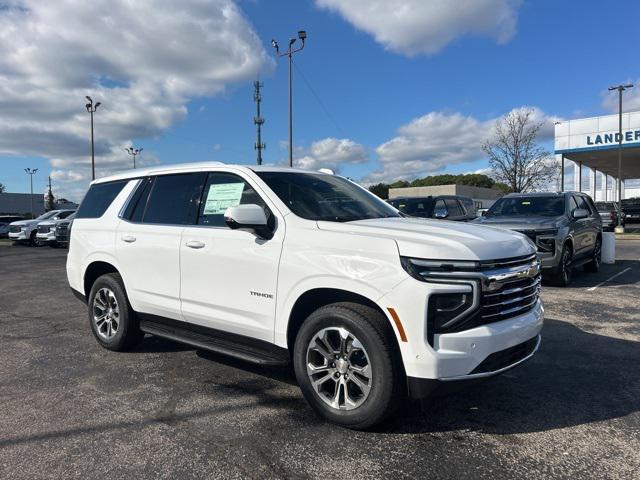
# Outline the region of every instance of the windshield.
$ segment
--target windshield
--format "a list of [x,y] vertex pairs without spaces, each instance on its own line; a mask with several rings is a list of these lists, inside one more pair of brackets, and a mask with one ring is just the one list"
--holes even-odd
[[305,219],[340,222],[346,222],[358,220],[378,218],[397,217],[401,216],[395,209],[360,187],[343,178],[331,175],[310,173],[288,172],[256,172],[258,175],[293,213]]
[[564,197],[558,196],[533,196],[529,197],[523,197],[503,198],[498,200],[486,213],[485,217],[512,216],[543,216],[554,217],[563,215],[565,212],[565,206]]
[[59,211],[55,210],[57,211],[50,211],[43,214],[36,218],[36,220],[44,220],[53,217]]
[[612,202],[596,202],[596,207],[598,211],[605,212],[609,211],[616,210],[616,205]]

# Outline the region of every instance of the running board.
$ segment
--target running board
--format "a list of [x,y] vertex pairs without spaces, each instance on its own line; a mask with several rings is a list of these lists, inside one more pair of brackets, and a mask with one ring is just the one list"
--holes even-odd
[[288,350],[267,342],[244,336],[221,331],[189,323],[152,315],[138,313],[140,329],[146,333],[192,346],[201,349],[236,358],[248,362],[264,366],[286,366],[289,362]]

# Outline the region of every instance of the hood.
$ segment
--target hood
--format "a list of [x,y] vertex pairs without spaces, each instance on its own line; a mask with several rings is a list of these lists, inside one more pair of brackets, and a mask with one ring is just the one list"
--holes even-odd
[[11,226],[30,226],[41,222],[43,220],[39,220],[34,219],[30,220],[23,220],[10,223]]
[[49,220],[45,220],[38,222],[37,221],[38,226],[54,226],[57,222],[58,224],[59,220],[53,220],[47,219]]
[[317,222],[319,229],[366,236],[385,237],[396,241],[401,256],[434,259],[479,260],[489,260],[529,255],[536,251],[531,241],[521,234],[469,223],[413,218],[382,218],[343,223],[335,222]]
[[495,217],[480,217],[474,220],[474,224],[490,226],[515,230],[536,230],[551,229],[559,227],[563,222],[563,217],[528,216],[506,216],[502,217],[499,216]]

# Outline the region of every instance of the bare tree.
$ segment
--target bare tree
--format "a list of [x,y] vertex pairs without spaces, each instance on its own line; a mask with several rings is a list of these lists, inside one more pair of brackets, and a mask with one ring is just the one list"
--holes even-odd
[[483,143],[482,148],[489,158],[489,164],[497,181],[505,183],[515,192],[527,192],[547,186],[553,179],[555,175],[554,167],[549,160],[551,154],[536,142],[538,134],[544,122],[536,122],[534,118],[534,111],[530,109],[518,109],[510,112],[496,122],[492,137]]
[[6,189],[7,188],[3,185],[5,184],[0,183],[0,193],[4,193]]

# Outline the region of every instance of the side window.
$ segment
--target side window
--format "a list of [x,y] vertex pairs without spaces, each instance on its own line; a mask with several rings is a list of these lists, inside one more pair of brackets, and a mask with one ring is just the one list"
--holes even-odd
[[577,206],[578,209],[583,209],[590,213],[591,213],[590,207],[588,205],[584,198],[584,197],[578,195],[573,197]]
[[142,219],[143,223],[178,225],[195,224],[195,217],[205,175],[201,173],[188,173],[184,174],[160,175],[155,177]]
[[435,203],[433,215],[435,217],[444,217],[448,215],[448,211],[444,201],[445,200],[439,199]]
[[94,184],[90,188],[77,211],[76,219],[87,218],[98,218],[102,216],[115,198],[129,181],[129,180],[118,181]]
[[462,198],[461,200],[467,215],[472,216],[477,216],[477,210],[473,200],[469,198]]
[[573,215],[574,211],[579,208],[575,198],[576,197],[572,196],[569,199],[569,204],[570,214]]
[[254,204],[258,205],[264,209],[270,225],[274,223],[275,219],[263,200],[253,187],[242,178],[236,175],[228,173],[210,173],[205,185],[199,210],[197,224],[216,227],[227,227],[224,218],[224,213],[228,207],[240,205]]
[[150,177],[145,177],[138,185],[135,191],[131,197],[123,214],[123,218],[135,222],[141,222],[147,202],[150,190],[154,180]]
[[465,214],[464,213],[457,200],[458,199],[450,198],[446,198],[445,201],[449,214],[450,217],[457,217],[462,216]]

